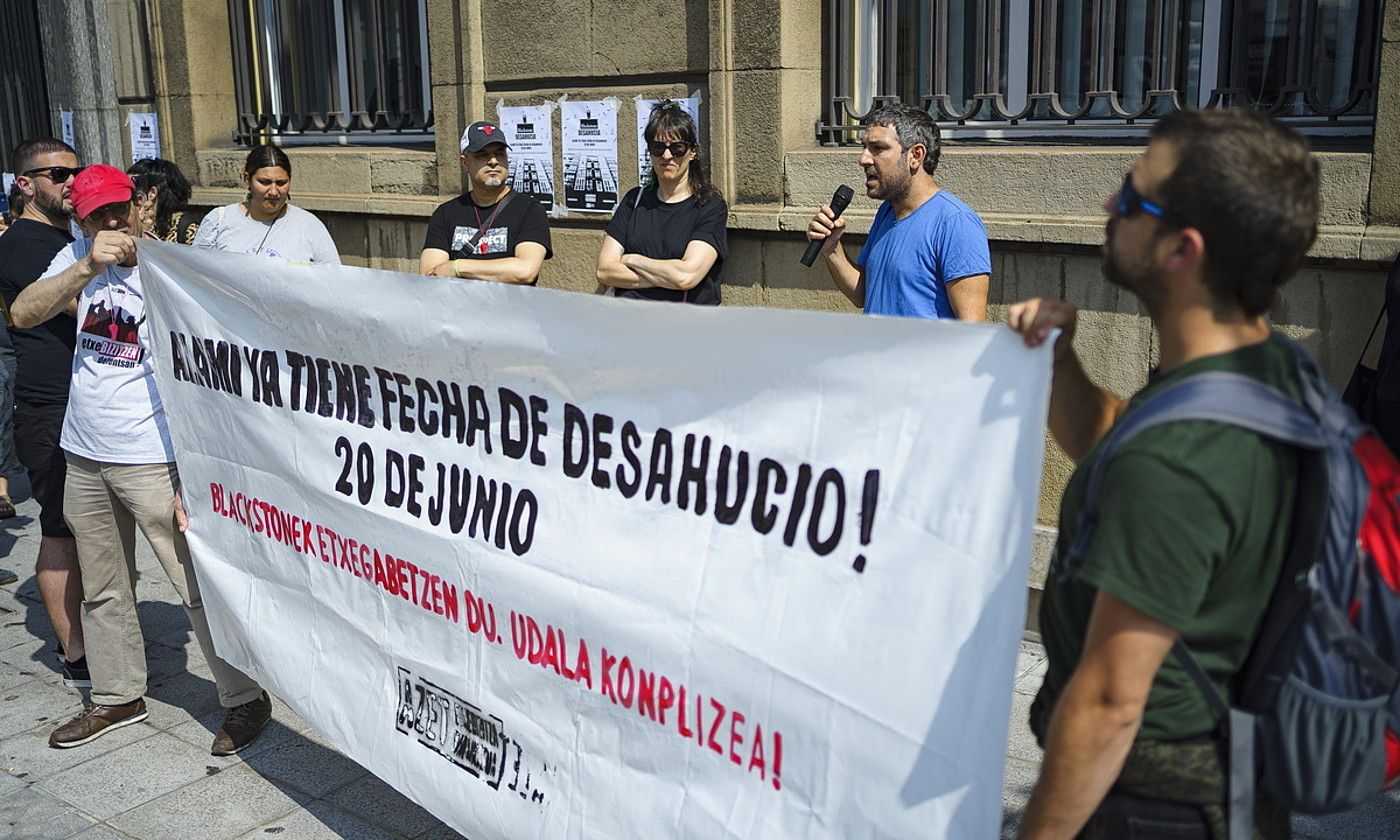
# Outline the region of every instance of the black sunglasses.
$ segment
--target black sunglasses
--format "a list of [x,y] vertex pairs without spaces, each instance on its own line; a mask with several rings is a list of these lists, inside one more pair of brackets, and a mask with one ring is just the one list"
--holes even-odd
[[33,169],[23,172],[23,175],[31,177],[38,175],[44,175],[51,179],[55,184],[63,184],[70,178],[75,176],[85,170],[86,166],[73,167],[52,166]]
[[691,144],[681,141],[666,143],[658,141],[648,141],[647,146],[649,151],[652,156],[661,157],[668,149],[673,157],[678,158],[684,155],[692,148]]
[[1125,175],[1123,183],[1119,191],[1115,208],[1116,215],[1123,217],[1130,216],[1140,211],[1173,224],[1185,227],[1189,226],[1182,218],[1156,203],[1146,198],[1133,187],[1131,179],[1131,172]]

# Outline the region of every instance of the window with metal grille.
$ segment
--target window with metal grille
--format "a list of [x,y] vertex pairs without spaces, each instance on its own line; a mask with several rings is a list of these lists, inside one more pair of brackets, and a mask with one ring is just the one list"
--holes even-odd
[[426,25],[426,0],[229,0],[238,116],[233,139],[245,145],[271,141],[334,143],[387,141],[430,140],[433,133]]
[[14,162],[9,157],[16,144],[26,139],[56,135],[57,131],[52,127],[41,51],[36,4],[34,0],[0,3],[0,31],[6,33],[6,48],[0,51],[0,169],[12,171]]
[[1181,107],[1256,107],[1312,133],[1369,137],[1374,120],[1379,58],[1378,29],[1382,0],[827,0],[824,10],[826,111],[817,126],[818,139],[827,144],[855,142],[859,122],[874,107],[895,100],[923,106],[955,134],[1002,137],[1031,133],[1130,135],[1144,131],[1139,125]]

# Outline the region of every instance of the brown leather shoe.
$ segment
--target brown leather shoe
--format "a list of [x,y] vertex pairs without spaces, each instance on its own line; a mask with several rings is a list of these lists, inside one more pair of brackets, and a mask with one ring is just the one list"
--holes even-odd
[[268,695],[265,691],[253,700],[229,709],[226,718],[211,747],[211,755],[218,756],[232,755],[251,744],[258,736],[271,717],[272,706]]
[[148,713],[143,699],[139,698],[131,703],[119,705],[92,705],[67,723],[59,727],[50,735],[49,744],[55,748],[72,748],[88,743],[114,730],[146,720]]

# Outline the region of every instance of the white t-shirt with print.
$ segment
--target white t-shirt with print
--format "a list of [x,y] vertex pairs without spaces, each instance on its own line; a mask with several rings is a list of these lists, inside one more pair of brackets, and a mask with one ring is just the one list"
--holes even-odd
[[[151,464],[174,462],[174,453],[150,354],[150,330],[145,310],[138,268],[111,267],[88,283],[79,296],[77,315],[78,328],[69,396],[60,443],[63,450],[96,461],[120,464]],[[43,275],[48,278],[69,268],[88,254],[93,240],[82,237],[58,252]]]
[[287,205],[284,214],[272,222],[261,222],[251,218],[241,204],[237,203],[213,209],[203,218],[193,243],[195,247],[278,258],[290,261],[339,264],[340,260],[335,244],[326,228],[315,215],[296,206]]

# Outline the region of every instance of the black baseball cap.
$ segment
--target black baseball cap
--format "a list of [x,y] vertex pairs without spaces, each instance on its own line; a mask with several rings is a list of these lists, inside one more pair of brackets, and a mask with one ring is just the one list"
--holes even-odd
[[460,152],[479,152],[487,146],[495,143],[499,143],[509,148],[505,133],[494,123],[487,121],[477,121],[468,126],[461,137],[460,144]]

